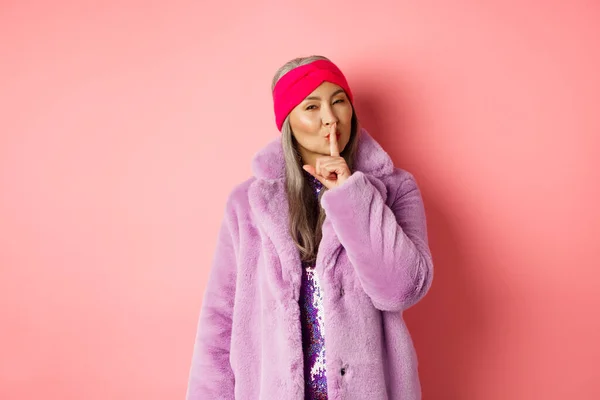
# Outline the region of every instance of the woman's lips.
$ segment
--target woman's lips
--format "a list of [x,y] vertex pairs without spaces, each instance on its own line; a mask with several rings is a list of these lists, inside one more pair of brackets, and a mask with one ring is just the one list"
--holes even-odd
[[[338,131],[336,134],[336,138],[337,138],[339,139],[341,135]],[[330,135],[327,135],[327,136],[325,137],[328,141],[330,137]]]

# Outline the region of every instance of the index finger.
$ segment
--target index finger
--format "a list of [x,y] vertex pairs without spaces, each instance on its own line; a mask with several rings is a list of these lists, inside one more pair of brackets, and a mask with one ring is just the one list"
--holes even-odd
[[330,129],[330,155],[332,156],[339,157],[340,155],[337,139],[337,124],[332,124],[331,128]]

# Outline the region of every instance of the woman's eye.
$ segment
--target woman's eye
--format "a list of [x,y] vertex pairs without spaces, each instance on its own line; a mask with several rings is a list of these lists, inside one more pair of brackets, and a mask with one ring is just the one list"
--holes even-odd
[[[315,105],[308,105],[305,110],[313,110],[317,108],[317,106]],[[344,102],[346,100],[342,99],[338,99],[334,101],[333,104],[340,103]]]

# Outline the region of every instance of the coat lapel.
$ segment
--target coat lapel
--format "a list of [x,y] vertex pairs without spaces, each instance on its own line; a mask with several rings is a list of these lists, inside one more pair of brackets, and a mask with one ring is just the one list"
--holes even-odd
[[270,280],[272,284],[279,286],[276,292],[278,296],[298,299],[301,278],[300,255],[288,231],[288,202],[283,180],[268,180],[261,179],[253,181],[248,190],[249,202],[259,229],[272,243],[275,249],[279,263],[274,263],[281,267],[273,271],[267,271],[268,275],[273,275]]

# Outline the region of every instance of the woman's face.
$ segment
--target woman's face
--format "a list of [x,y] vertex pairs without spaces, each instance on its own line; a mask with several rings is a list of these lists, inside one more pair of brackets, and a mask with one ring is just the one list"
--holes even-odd
[[297,106],[290,113],[289,119],[293,134],[297,141],[304,164],[314,165],[317,157],[323,155],[330,155],[329,128],[332,124],[337,123],[336,129],[338,134],[337,139],[340,153],[349,141],[351,130],[351,123],[353,112],[350,102],[343,89],[338,85],[328,82],[324,82],[311,93]]

